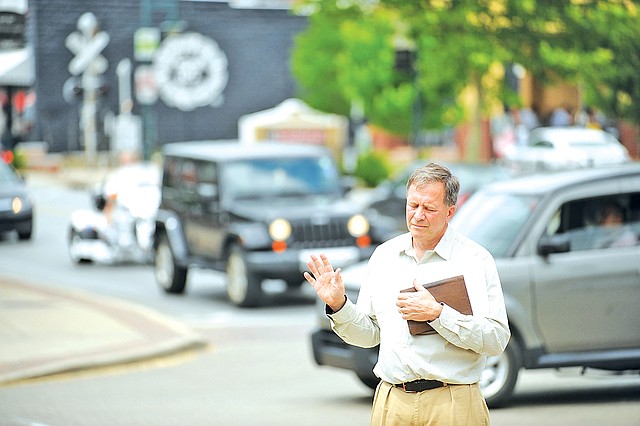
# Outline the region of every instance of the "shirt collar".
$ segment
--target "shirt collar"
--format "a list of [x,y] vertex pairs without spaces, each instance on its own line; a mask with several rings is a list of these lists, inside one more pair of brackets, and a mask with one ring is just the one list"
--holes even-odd
[[[452,228],[448,225],[445,233],[434,249],[433,252],[445,260],[449,260],[451,258],[451,254],[453,250],[454,232]],[[415,258],[415,251],[412,245],[412,238],[410,232],[403,235],[402,242],[400,246],[400,252],[412,257]]]

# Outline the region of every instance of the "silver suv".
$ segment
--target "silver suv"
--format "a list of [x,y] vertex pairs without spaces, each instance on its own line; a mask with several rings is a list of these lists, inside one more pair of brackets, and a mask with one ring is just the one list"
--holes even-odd
[[[505,404],[512,394],[520,369],[553,368],[574,366],[619,371],[640,369],[640,163],[610,168],[596,168],[524,177],[490,185],[479,191],[457,212],[451,223],[459,231],[486,247],[495,257],[504,290],[512,337],[503,355],[489,358],[480,384],[488,403],[492,407]],[[377,381],[371,370],[377,359],[377,349],[365,349],[348,346],[332,333],[322,305],[317,305],[320,329],[312,334],[313,353],[317,364],[352,369],[365,384],[374,387]],[[365,270],[360,264],[345,270],[343,274],[351,299],[355,300]]]

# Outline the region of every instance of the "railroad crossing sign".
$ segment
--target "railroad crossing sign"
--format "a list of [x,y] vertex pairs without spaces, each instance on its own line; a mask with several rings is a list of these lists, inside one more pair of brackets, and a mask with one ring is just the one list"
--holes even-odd
[[107,33],[99,30],[97,18],[92,12],[86,12],[80,16],[77,22],[78,30],[68,35],[65,41],[67,47],[75,56],[68,65],[68,70],[74,77],[81,76],[81,83],[83,98],[80,123],[83,131],[83,141],[88,164],[94,165],[97,152],[98,133],[96,120],[97,104],[97,92],[99,81],[99,75],[105,72],[108,67],[108,61],[100,54],[110,41]]
[[109,35],[103,31],[98,31],[98,24],[97,19],[93,13],[87,12],[80,16],[77,23],[78,30],[68,35],[65,41],[65,45],[70,51],[76,55],[70,62],[68,66],[68,70],[72,75],[77,76],[83,73],[91,67],[91,71],[95,74],[101,74],[105,72],[108,67],[108,60],[100,54],[108,44],[110,40]]

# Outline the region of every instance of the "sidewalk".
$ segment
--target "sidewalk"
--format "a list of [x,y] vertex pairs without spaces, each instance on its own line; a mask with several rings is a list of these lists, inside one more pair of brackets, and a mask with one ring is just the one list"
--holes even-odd
[[202,337],[185,326],[146,308],[131,303],[79,291],[54,289],[2,278],[0,282],[0,340],[2,347],[0,354],[0,386],[26,379],[73,371],[132,362],[204,347],[206,343]]

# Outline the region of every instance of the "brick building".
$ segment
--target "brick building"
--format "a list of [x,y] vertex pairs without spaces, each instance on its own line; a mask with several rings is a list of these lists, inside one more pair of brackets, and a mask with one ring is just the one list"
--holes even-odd
[[[34,127],[29,139],[46,141],[51,152],[82,150],[83,134],[80,123],[82,96],[73,96],[73,87],[82,85],[81,77],[74,80],[68,66],[75,57],[67,39],[70,33],[78,32],[78,19],[86,12],[91,12],[97,20],[99,30],[108,34],[108,43],[101,53],[109,64],[99,80],[96,117],[99,150],[108,149],[110,141],[104,130],[109,117],[120,111],[117,65],[124,59],[130,59],[132,72],[133,114],[145,117],[153,149],[169,142],[187,140],[237,138],[239,117],[274,106],[285,99],[295,96],[296,88],[289,69],[290,57],[294,36],[307,26],[306,18],[292,14],[285,1],[261,2],[274,8],[230,7],[243,2],[158,0],[29,0],[28,36],[33,46],[35,66],[35,92],[37,96]],[[184,37],[181,45],[167,50],[163,85],[171,88],[165,93],[147,94],[143,101],[152,103],[144,107],[136,98],[136,70],[143,65],[151,65],[151,60],[136,60],[134,53],[134,35],[140,27],[159,29],[161,48],[169,31]]]

